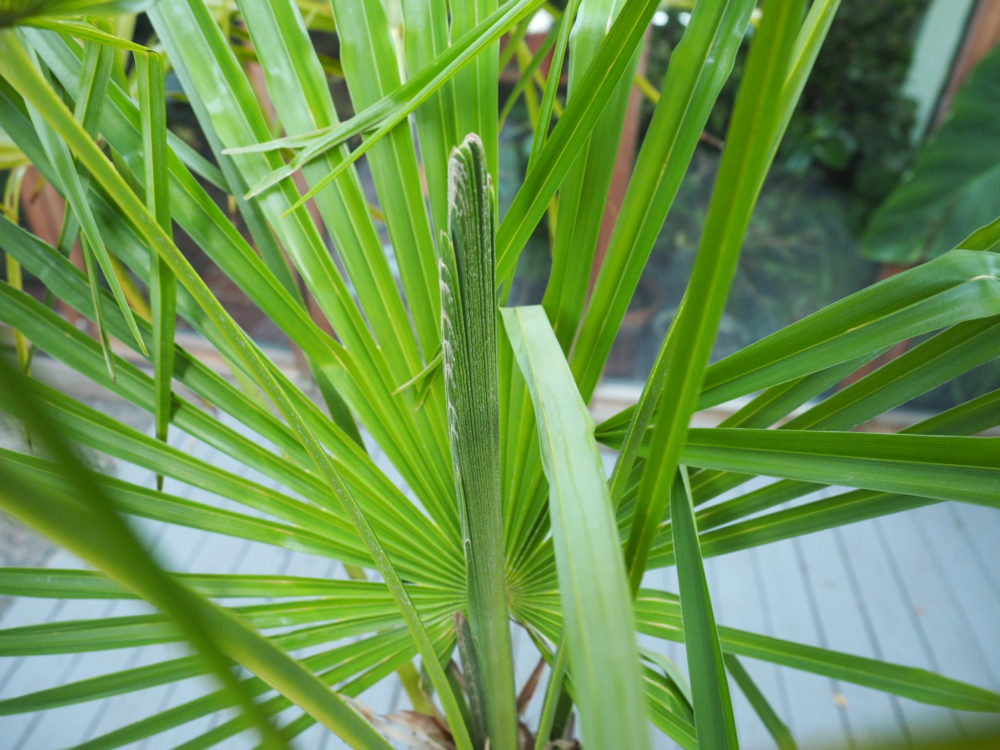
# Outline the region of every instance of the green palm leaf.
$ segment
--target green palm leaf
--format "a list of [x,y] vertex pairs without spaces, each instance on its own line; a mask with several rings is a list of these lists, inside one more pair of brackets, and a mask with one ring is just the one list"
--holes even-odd
[[[131,2],[44,0],[0,3],[0,148],[15,169],[30,163],[69,203],[55,247],[18,224],[15,174],[0,215],[0,242],[10,274],[0,286],[0,322],[34,372],[69,371],[138,416],[125,421],[75,388],[16,378],[0,392],[0,409],[28,422],[33,452],[0,447],[0,502],[93,567],[0,568],[0,594],[27,598],[0,629],[0,652],[34,669],[36,657],[85,665],[45,682],[31,678],[0,698],[0,714],[30,724],[39,711],[103,711],[97,700],[141,701],[156,686],[175,701],[106,725],[81,746],[106,749],[143,741],[205,749],[255,728],[269,746],[284,747],[318,723],[356,747],[383,747],[406,732],[423,747],[512,748],[581,740],[589,747],[648,747],[654,729],[686,749],[736,746],[737,723],[728,693],[735,684],[779,748],[796,746],[766,683],[751,680],[748,658],[953,709],[1000,713],[1000,695],[931,672],[715,624],[729,613],[705,559],[955,499],[993,513],[1000,495],[999,437],[972,436],[1000,425],[1000,391],[977,395],[891,435],[851,431],[998,358],[1000,220],[978,230],[940,257],[854,294],[710,365],[709,358],[755,201],[840,2],[764,2],[758,14],[750,0],[705,0],[691,5],[634,166],[615,157],[633,74],[658,1],[573,0],[560,9],[537,0]],[[742,78],[693,277],[639,403],[596,426],[586,409],[709,117],[735,68]],[[504,309],[505,336],[497,336],[497,303],[511,292],[519,262],[547,213],[552,267],[541,307]],[[603,265],[589,289],[613,169],[633,167]],[[354,699],[397,674],[416,712],[387,715]],[[525,174],[511,172],[498,132],[526,103]],[[537,724],[514,677],[539,657],[551,671]],[[166,554],[203,535],[213,553],[163,571],[131,530]],[[880,235],[884,251],[913,241],[937,214],[928,205]],[[680,596],[640,587],[650,570],[675,567]],[[254,337],[261,321],[295,351],[294,369]],[[717,428],[692,427],[694,413],[740,399]],[[84,471],[63,441],[122,466]],[[216,566],[230,544],[255,551],[226,572]],[[687,675],[667,656],[665,640],[684,644]],[[621,450],[609,482],[598,442]],[[513,200],[500,221],[494,193],[502,179]],[[82,270],[67,255],[78,235],[85,251]],[[99,333],[93,338],[61,313],[68,308]],[[905,353],[883,364],[885,351],[916,337]],[[557,21],[537,40],[542,7]],[[992,173],[988,158],[958,171]],[[66,603],[62,621],[38,614]],[[514,87],[501,112],[498,97],[505,82]],[[325,577],[338,564],[351,580]]]

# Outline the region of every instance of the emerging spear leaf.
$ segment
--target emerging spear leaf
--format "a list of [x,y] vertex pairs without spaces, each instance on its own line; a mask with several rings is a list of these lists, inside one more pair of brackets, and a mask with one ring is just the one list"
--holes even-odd
[[495,196],[480,138],[472,133],[453,151],[449,164],[449,233],[441,237],[440,260],[442,307],[442,344],[451,449],[468,578],[469,622],[474,653],[479,664],[490,747],[499,750],[515,749],[517,736],[514,685],[507,609],[501,497],[497,341],[497,307],[495,279]]

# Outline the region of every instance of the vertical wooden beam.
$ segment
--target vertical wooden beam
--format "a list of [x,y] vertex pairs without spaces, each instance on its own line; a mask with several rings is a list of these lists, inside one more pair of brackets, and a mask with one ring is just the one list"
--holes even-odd
[[[50,183],[45,180],[33,166],[27,171],[21,190],[21,210],[28,228],[38,237],[52,246],[58,246],[64,218],[66,205],[63,198]],[[86,324],[86,330],[92,335],[96,335],[96,326],[89,322],[77,311],[61,300],[56,300],[56,309],[74,325],[80,325],[83,320]],[[72,248],[70,259],[77,268],[84,271],[82,248],[78,240]]]
[[1000,0],[980,0],[972,14],[964,38],[938,105],[934,124],[938,124],[950,109],[954,96],[977,63],[1000,42]]
[[[643,94],[637,86],[633,86],[631,92],[624,120],[623,129],[618,148],[613,174],[593,265],[590,282],[592,288],[604,259],[617,220],[633,169],[638,145]],[[645,75],[647,68],[649,49],[647,32],[636,74]]]

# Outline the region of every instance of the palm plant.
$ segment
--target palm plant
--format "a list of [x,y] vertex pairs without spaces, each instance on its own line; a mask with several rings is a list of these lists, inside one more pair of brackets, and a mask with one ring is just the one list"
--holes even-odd
[[[205,2],[111,3],[53,0],[0,6],[0,127],[68,203],[58,248],[39,240],[9,215],[0,216],[0,243],[13,270],[22,267],[98,327],[93,340],[20,288],[18,272],[0,286],[0,319],[17,333],[24,372],[33,346],[156,416],[154,435],[145,435],[38,381],[4,368],[0,404],[24,422],[40,455],[0,450],[1,507],[70,548],[98,571],[5,569],[0,591],[31,596],[142,597],[171,618],[198,654],[1,701],[0,713],[36,711],[211,673],[223,688],[181,710],[140,720],[92,743],[111,748],[229,705],[242,713],[212,732],[212,741],[254,725],[267,745],[280,747],[317,721],[355,747],[382,748],[388,743],[349,701],[363,687],[397,673],[415,704],[441,731],[424,745],[510,750],[563,737],[567,704],[575,706],[588,748],[650,747],[650,723],[685,747],[736,747],[729,678],[746,693],[780,746],[791,746],[788,731],[738,660],[749,656],[961,710],[1000,711],[1000,695],[937,674],[716,626],[702,558],[949,499],[996,507],[1000,496],[999,438],[970,436],[1000,424],[1000,390],[989,393],[892,435],[849,430],[998,354],[1000,315],[1000,221],[978,231],[949,253],[854,295],[711,365],[710,355],[755,200],[835,11],[838,0],[766,0],[756,27],[688,290],[637,405],[596,426],[587,410],[630,299],[755,9],[755,0],[700,0],[674,53],[593,291],[588,284],[638,51],[659,0],[569,0],[536,59],[521,55],[534,133],[528,170],[506,215],[497,212],[499,37],[510,33],[509,59],[543,0],[332,0],[236,0],[236,18],[253,48],[233,51],[231,10]],[[344,561],[355,577],[346,581],[231,575],[173,575],[160,569],[125,520],[132,516],[243,537]],[[188,236],[303,353],[324,401],[320,406],[245,334],[178,248],[175,231]],[[125,624],[150,641],[165,637],[158,617],[73,624],[62,639],[44,624],[0,632],[0,654],[11,655],[100,647],[102,630]],[[519,730],[510,625],[526,630],[551,669],[539,725]],[[541,306],[502,309],[526,241],[546,215],[552,232],[552,274]],[[207,160],[165,129],[164,70],[175,73],[212,149]],[[306,21],[337,29],[339,62],[356,114],[340,120]],[[283,485],[281,493],[186,455],[167,440],[180,429]],[[67,440],[147,468],[158,476],[156,488],[140,487],[81,466]],[[218,351],[237,379],[223,378],[174,340],[177,315]],[[115,34],[100,14],[144,8],[156,36],[146,47]],[[830,397],[832,385],[901,340],[936,335]],[[251,510],[226,512],[163,492],[162,476],[229,498]],[[687,677],[637,642],[637,632],[684,643],[690,666]],[[717,429],[691,428],[692,414],[740,396],[749,400]],[[357,168],[366,159],[391,249],[383,247]],[[278,121],[272,122],[243,65],[248,54],[261,66]],[[646,571],[676,565],[679,593],[642,588]],[[830,484],[855,488],[783,511],[774,508]],[[278,598],[263,608],[226,608],[213,600],[249,596]],[[246,232],[208,195],[206,184],[230,195]],[[296,649],[327,645],[350,634],[362,639],[296,660]],[[395,483],[368,452],[376,442],[403,479]],[[148,312],[128,301],[133,278],[148,290]],[[608,481],[597,443],[619,450]],[[86,263],[81,273],[66,256],[79,236]],[[551,51],[551,72],[536,91],[537,63]],[[273,717],[292,703],[302,715],[281,727]],[[744,489],[756,474],[780,479],[760,489]],[[568,58],[568,95],[560,106],[560,71]],[[265,636],[276,623],[297,629]]]

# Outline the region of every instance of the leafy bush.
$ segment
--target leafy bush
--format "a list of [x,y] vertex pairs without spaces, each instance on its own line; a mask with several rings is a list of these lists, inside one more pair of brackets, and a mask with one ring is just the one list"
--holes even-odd
[[[842,0],[836,24],[831,28],[784,138],[775,165],[787,173],[800,176],[811,171],[832,187],[841,189],[850,205],[847,219],[852,230],[861,231],[872,212],[895,185],[913,158],[914,103],[901,91],[912,59],[913,48],[920,22],[930,0]],[[658,79],[684,29],[678,18],[685,10],[670,10],[671,22],[651,35],[650,75]],[[712,134],[720,137],[727,127],[745,55],[740,56],[706,128]]]
[[996,213],[995,197],[1000,187],[1000,171],[995,164],[1000,156],[1000,137],[993,126],[1000,111],[1000,50],[995,50],[982,59],[958,93],[948,115],[920,150],[910,171],[874,214],[863,239],[862,251],[869,257],[889,263],[910,264],[934,257],[946,251],[962,238],[963,226],[989,221]]

